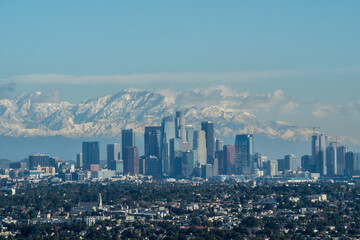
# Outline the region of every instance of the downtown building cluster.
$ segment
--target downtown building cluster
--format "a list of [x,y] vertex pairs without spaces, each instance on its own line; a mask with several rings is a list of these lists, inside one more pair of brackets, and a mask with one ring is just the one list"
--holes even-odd
[[222,181],[229,178],[243,180],[258,178],[295,179],[309,180],[327,176],[331,177],[338,176],[350,177],[360,174],[360,153],[352,152],[345,146],[341,146],[336,142],[328,142],[328,137],[323,134],[313,134],[311,141],[311,154],[302,156],[300,165],[294,154],[288,154],[282,159],[272,160],[255,151],[254,134],[239,134],[235,136],[234,145],[224,144],[223,140],[216,138],[214,123],[210,121],[204,121],[196,125],[187,125],[182,112],[178,111],[175,115],[163,118],[160,126],[146,126],[144,130],[144,146],[143,155],[140,157],[139,148],[135,142],[135,133],[133,129],[122,129],[121,144],[117,143],[107,144],[107,159],[106,164],[100,164],[100,149],[98,141],[90,141],[82,142],[82,152],[76,155],[76,165],[58,158],[42,154],[30,155],[28,170],[24,173],[23,171],[26,167],[24,162],[12,163],[9,168],[15,169],[15,176],[28,176],[32,178],[40,178],[44,176],[55,175],[64,181],[80,181],[92,178],[107,178],[122,175],[130,176],[147,175],[158,178],[160,177],[184,179],[199,177],[206,179],[212,178]]
[[[117,143],[107,144],[107,168],[114,171],[118,174],[131,175],[141,174],[155,176],[165,176],[183,178],[200,177],[209,178],[220,175],[241,175],[249,177],[254,173],[253,159],[254,153],[253,135],[247,134],[236,135],[235,145],[224,145],[222,139],[216,139],[215,132],[214,123],[210,121],[201,122],[199,126],[187,125],[182,112],[178,111],[175,116],[169,116],[162,119],[161,126],[146,126],[144,133],[144,155],[139,157],[139,149],[135,142],[135,134],[133,129],[122,129],[121,145]],[[77,155],[77,167],[81,168],[88,171],[98,171],[100,162],[99,153],[99,142],[83,142],[82,153]]]
[[328,141],[328,136],[321,134],[314,134],[311,139],[311,155],[306,155],[302,156],[301,161],[301,167],[303,171],[307,171],[313,173],[317,173],[321,176],[351,176],[360,174],[360,154],[356,152],[349,151],[348,147],[339,145],[338,141]]

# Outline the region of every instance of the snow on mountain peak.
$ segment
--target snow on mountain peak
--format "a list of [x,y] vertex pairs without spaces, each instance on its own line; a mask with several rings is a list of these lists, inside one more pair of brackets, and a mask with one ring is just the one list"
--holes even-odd
[[214,121],[217,134],[224,136],[230,136],[239,133],[252,133],[264,135],[271,138],[279,138],[289,140],[301,139],[306,141],[311,135],[311,130],[309,129],[295,127],[288,123],[279,121],[269,121],[261,120],[251,113],[244,111],[234,111],[223,106],[200,106],[196,104],[184,106],[175,104],[175,96],[169,97],[168,92],[154,91],[146,91],[135,89],[128,89],[114,94],[86,100],[78,104],[71,104],[67,102],[59,102],[57,97],[53,98],[50,94],[39,92],[23,94],[14,100],[6,99],[0,100],[0,134],[10,136],[51,136],[60,135],[68,137],[118,137],[121,133],[121,129],[132,128],[139,133],[143,132],[145,126],[161,124],[162,118],[174,114],[176,110],[182,110],[187,124],[199,125],[201,121]]

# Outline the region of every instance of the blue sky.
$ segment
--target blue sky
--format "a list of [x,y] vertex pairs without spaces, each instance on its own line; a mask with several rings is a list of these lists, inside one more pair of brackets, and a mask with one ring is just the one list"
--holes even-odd
[[[265,119],[289,121],[300,126],[319,125],[323,127],[323,131],[331,135],[345,135],[360,138],[358,127],[360,110],[359,94],[360,84],[360,1],[309,1],[136,1],[39,1],[23,1],[1,0],[0,5],[0,75],[1,97],[13,97],[25,91],[58,91],[63,100],[76,103],[84,99],[112,93],[128,88],[153,89],[171,89],[176,92],[225,86],[237,94],[247,93],[253,101],[270,101],[267,97],[280,89],[284,96],[278,104],[291,101],[294,106],[284,111],[271,105],[267,112],[258,104],[250,104],[253,108],[248,110]],[[10,82],[14,87],[8,88]]]

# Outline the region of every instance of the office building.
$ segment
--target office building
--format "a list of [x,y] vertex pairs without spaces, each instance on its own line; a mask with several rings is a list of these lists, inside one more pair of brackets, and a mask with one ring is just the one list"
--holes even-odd
[[321,134],[317,136],[318,138],[318,142],[317,140],[318,145],[317,149],[318,149],[317,155],[315,157],[316,172],[319,173],[320,173],[321,176],[326,176],[327,174],[327,167],[326,154],[327,136],[323,134]]
[[285,170],[287,170],[285,163],[285,159],[277,159],[278,167],[278,172],[285,172]]
[[125,159],[126,157],[126,153],[125,148],[127,147],[131,147],[135,146],[135,134],[133,130],[134,129],[123,129],[122,132],[122,149],[121,147],[122,154],[122,158]]
[[111,161],[115,161],[120,159],[120,144],[114,143],[112,144],[107,144],[107,163],[108,169],[115,170],[116,165],[111,163],[113,162]]
[[279,175],[278,174],[278,161],[276,160],[271,160],[267,161],[263,163],[264,169],[264,175],[271,176]]
[[76,162],[77,164],[76,163],[77,168],[82,168],[83,166],[83,154],[82,153],[78,153],[76,156],[76,160],[77,158]]
[[215,153],[214,148],[215,140],[215,136],[214,123],[210,121],[206,121],[201,123],[201,130],[205,132],[206,143],[207,155],[208,156],[214,156]]
[[360,153],[359,153],[351,151],[345,154],[346,170],[346,175],[351,176],[360,174]]
[[215,152],[215,158],[219,159],[218,160],[218,173],[219,175],[223,175],[227,174],[226,171],[225,165],[226,166],[224,159],[224,153],[223,149],[220,150]]
[[[298,166],[297,165],[297,160],[295,155],[291,154],[284,156],[285,170],[294,171],[294,172],[297,171]],[[280,171],[279,168],[279,162],[278,165],[278,171]]]
[[345,146],[339,146],[337,149],[337,174],[340,175],[344,175],[345,173],[346,166],[345,155],[348,151],[348,148]]
[[231,145],[224,145],[223,148],[223,152],[224,172],[228,175],[235,174],[235,146]]
[[146,128],[145,126],[144,141],[144,155],[147,156],[155,156],[160,159],[160,153],[161,131],[161,127],[159,126],[147,126]]
[[48,155],[40,154],[36,154],[34,155],[30,155],[29,158],[29,169],[31,170],[39,166],[42,167],[49,167],[50,165],[49,161],[50,157]]
[[312,156],[308,155],[305,155],[301,157],[301,170],[304,171],[312,172],[314,171],[311,165],[310,164],[312,161]]
[[181,160],[183,148],[183,144],[181,139],[179,138],[172,138],[174,139],[170,139],[170,174],[173,175],[174,175],[175,169],[175,165],[179,165],[181,164]]
[[162,167],[162,171],[169,175],[171,174],[170,157],[170,139],[176,138],[175,137],[175,124],[174,120],[172,116],[168,116],[162,120],[161,133],[161,153]]
[[86,165],[95,164],[99,164],[100,161],[99,156],[100,153],[99,148],[99,142],[95,141],[91,142],[83,142],[82,144],[82,148],[83,164]]
[[151,155],[147,156],[145,156],[145,160],[144,158],[145,164],[145,174],[147,175],[156,176],[160,176],[162,172],[161,165],[161,160],[155,156]]
[[327,175],[327,165],[326,152],[327,136],[323,134],[319,134],[321,135],[313,135],[312,138],[312,160],[310,165],[310,169],[311,168],[315,170],[311,172],[319,173],[322,177]]
[[111,162],[110,160],[110,165],[107,167],[111,170],[113,170],[117,173],[115,174],[123,174],[124,172],[124,161],[122,160],[112,160]]
[[14,163],[9,163],[9,168],[12,169],[25,169],[27,166],[26,162],[12,162]]
[[223,149],[223,140],[221,139],[217,139],[216,141],[215,148],[215,152],[220,151],[224,150]]
[[201,177],[204,179],[208,179],[212,177],[213,177],[213,165],[211,164],[204,164],[206,165],[202,165],[201,168]]
[[256,172],[260,171],[258,170],[263,170],[264,166],[263,167],[263,162],[267,161],[267,156],[263,156],[262,154],[256,152],[255,154],[254,152],[253,161],[255,173]]
[[188,178],[193,174],[195,165],[194,162],[194,152],[192,151],[185,151],[187,152],[182,152],[182,157],[181,172],[183,177]]
[[271,160],[267,162],[269,162],[269,172],[270,176],[274,176],[278,174],[278,170],[277,161],[275,160]]
[[186,128],[186,141],[190,143],[191,148],[193,149],[193,144],[194,146],[193,140],[194,138],[193,134],[194,136],[194,127],[191,125],[187,125]]
[[327,147],[326,152],[327,170],[327,175],[332,176],[333,176],[337,175],[337,147],[338,147],[336,142],[333,142]]
[[123,160],[124,162],[124,174],[135,175],[139,174],[139,150],[138,146],[126,146],[125,149],[125,157],[127,157]]
[[203,165],[207,163],[207,156],[206,141],[206,137],[205,131],[194,131],[194,139],[193,143],[194,143],[193,149],[197,151],[197,160],[200,165]]
[[242,174],[248,176],[250,176],[253,172],[252,159],[254,154],[254,150],[253,135],[251,134],[239,134],[241,135],[236,135],[235,142],[235,174],[238,175]]
[[184,118],[183,113],[182,111],[178,111],[176,112],[175,123],[175,136],[176,138],[180,138],[183,142],[187,140],[186,137],[185,119]]

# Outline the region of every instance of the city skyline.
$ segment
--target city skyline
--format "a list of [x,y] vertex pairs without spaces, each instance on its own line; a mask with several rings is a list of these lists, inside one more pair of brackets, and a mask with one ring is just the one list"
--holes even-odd
[[5,239],[354,239],[360,237],[360,127],[360,60],[360,0],[274,1],[216,0],[179,1],[157,0],[150,1],[48,0],[25,1],[0,0],[0,237]]
[[[214,135],[214,122],[208,121],[202,121],[195,125],[185,125],[186,121],[182,111],[177,111],[174,115],[163,118],[161,126],[146,126],[144,136],[144,154],[140,156],[139,146],[135,145],[135,134],[133,129],[121,129],[121,145],[125,152],[120,155],[120,144],[116,143],[107,144],[107,164],[100,163],[100,150],[98,141],[88,141],[82,142],[82,153],[76,154],[76,165],[78,170],[91,172],[91,177],[96,178],[103,176],[128,175],[150,175],[156,177],[166,177],[185,178],[198,177],[209,179],[219,176],[230,176],[234,175],[243,180],[248,179],[278,176],[307,178],[350,176],[360,171],[359,153],[352,150],[336,141],[329,141],[329,137],[314,130],[311,140],[311,146],[310,151],[301,156],[301,162],[297,161],[297,157],[289,151],[282,159],[272,160],[262,153],[261,149],[255,149],[254,134],[236,134],[233,144],[225,145],[223,140]],[[30,170],[35,170],[34,174],[43,174],[36,171],[54,174],[55,169],[62,169],[61,165],[75,170],[75,165],[58,158],[43,154],[29,155],[28,162]],[[64,174],[64,179],[71,181],[72,176]],[[22,166],[27,162],[18,162],[13,166]]]

